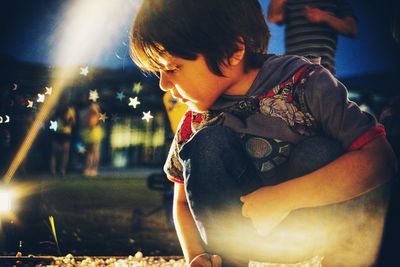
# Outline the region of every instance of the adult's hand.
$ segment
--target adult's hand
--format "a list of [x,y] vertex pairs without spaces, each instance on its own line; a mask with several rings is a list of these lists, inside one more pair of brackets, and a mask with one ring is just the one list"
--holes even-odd
[[278,194],[273,186],[266,186],[268,187],[263,187],[247,195],[240,197],[240,199],[243,203],[242,210],[242,214],[243,216],[251,219],[253,225],[259,234],[263,236],[267,235],[290,213],[290,209],[288,204],[286,203],[287,197],[279,196],[279,192]]
[[313,23],[322,23],[326,21],[326,17],[330,14],[318,8],[307,6],[304,9],[304,15],[306,18],[308,20]]

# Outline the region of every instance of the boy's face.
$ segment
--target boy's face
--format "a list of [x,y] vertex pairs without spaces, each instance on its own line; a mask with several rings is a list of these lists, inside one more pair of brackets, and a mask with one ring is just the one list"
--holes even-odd
[[[160,80],[159,84],[161,89],[165,91],[170,91],[172,95],[182,102],[189,106],[190,109],[197,112],[203,112],[209,109],[220,95],[224,93],[232,84],[232,78],[219,76],[210,71],[206,63],[204,56],[200,55],[194,60],[188,60],[172,56],[164,57],[160,60],[164,68],[160,72]],[[223,72],[224,67],[220,68]]]

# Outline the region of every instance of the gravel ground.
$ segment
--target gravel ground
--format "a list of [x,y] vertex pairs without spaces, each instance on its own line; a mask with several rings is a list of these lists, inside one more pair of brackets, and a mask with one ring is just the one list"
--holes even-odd
[[[128,173],[126,176],[93,178],[75,176],[59,179],[42,178],[34,181],[28,180],[15,184],[15,188],[29,188],[28,192],[25,197],[20,199],[20,207],[15,216],[7,219],[3,218],[2,255],[15,256],[18,251],[25,255],[68,255],[66,254],[96,256],[102,255],[115,256],[124,256],[133,255],[140,250],[145,256],[174,255],[182,255],[175,232],[166,215],[166,210],[163,205],[163,193],[159,191],[149,190],[146,185],[146,178],[140,178],[130,179]],[[54,216],[58,247],[52,234],[48,216]]]

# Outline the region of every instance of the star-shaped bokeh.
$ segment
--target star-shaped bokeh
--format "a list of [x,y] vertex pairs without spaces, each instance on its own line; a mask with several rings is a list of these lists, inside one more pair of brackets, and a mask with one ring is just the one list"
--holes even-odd
[[146,120],[147,123],[148,121],[149,123],[150,119],[155,118],[151,115],[151,111],[147,111],[149,112],[143,112],[143,115],[142,120]]
[[121,118],[116,114],[112,114],[111,116],[111,120],[115,122],[119,121]]
[[26,107],[29,108],[33,108],[33,101],[29,100],[26,101],[28,102]]
[[134,83],[132,90],[137,94],[139,94],[142,89],[143,89],[143,84],[142,86],[141,82],[136,82],[138,83]]
[[58,122],[56,121],[50,121],[50,125],[49,129],[55,131],[57,131],[58,126]]
[[51,95],[52,93],[53,88],[51,87],[45,87],[46,90],[45,95]]
[[125,97],[124,92],[122,91],[120,92],[118,92],[116,96],[116,98],[120,101],[122,101]]
[[94,102],[98,102],[96,101],[100,98],[99,97],[97,90],[90,90],[89,95],[89,100],[93,101]]
[[133,106],[131,107],[135,108],[141,103],[138,101],[138,97],[133,97],[135,98],[130,97],[129,99],[130,101],[128,105],[129,106]]
[[43,94],[38,94],[37,102],[39,103],[43,103],[45,99],[45,95]]
[[87,76],[87,75],[89,72],[88,66],[84,66],[86,67],[81,67],[80,70],[80,75],[82,75]]
[[105,122],[108,118],[106,113],[100,113],[99,117],[99,121],[102,121],[104,124]]
[[87,151],[86,150],[85,146],[81,143],[77,143],[76,146],[77,150],[79,154],[83,154]]

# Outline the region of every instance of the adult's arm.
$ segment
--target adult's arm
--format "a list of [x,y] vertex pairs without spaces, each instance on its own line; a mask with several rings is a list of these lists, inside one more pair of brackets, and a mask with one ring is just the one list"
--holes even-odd
[[378,136],[366,144],[358,150],[348,152],[329,164],[311,173],[275,186],[263,187],[245,196],[241,197],[241,200],[244,204],[242,210],[243,215],[250,218],[260,234],[266,235],[290,213],[290,211],[302,208],[315,207],[342,202],[354,198],[375,188],[391,178],[394,174],[397,166],[394,154],[385,137]]
[[268,12],[267,21],[273,23],[282,23],[284,19],[284,5],[286,1],[287,0],[272,0],[268,8]]
[[175,183],[174,189],[173,210],[173,214],[174,222],[178,238],[187,264],[191,267],[221,267],[221,258],[216,255],[211,255],[207,253],[203,247],[201,238],[189,209],[183,184]]
[[304,10],[304,15],[310,22],[315,23],[324,23],[328,25],[332,28],[337,32],[346,36],[351,37],[355,37],[357,34],[357,24],[354,18],[350,16],[346,16],[342,18],[337,17],[327,12],[317,8],[307,6]]

